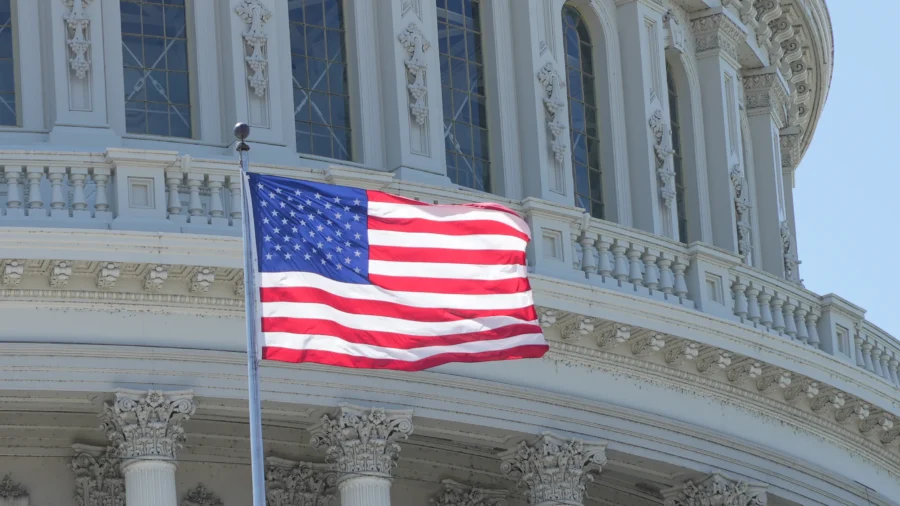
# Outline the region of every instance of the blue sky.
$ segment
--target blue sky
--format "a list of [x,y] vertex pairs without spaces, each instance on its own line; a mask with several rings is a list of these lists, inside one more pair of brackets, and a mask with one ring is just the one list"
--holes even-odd
[[830,93],[811,145],[797,171],[794,190],[796,223],[801,265],[800,272],[806,287],[820,294],[834,293],[866,309],[867,319],[900,339],[900,241],[897,236],[900,231],[900,128],[900,41],[895,24],[900,17],[900,0],[828,0],[835,42],[835,68]]

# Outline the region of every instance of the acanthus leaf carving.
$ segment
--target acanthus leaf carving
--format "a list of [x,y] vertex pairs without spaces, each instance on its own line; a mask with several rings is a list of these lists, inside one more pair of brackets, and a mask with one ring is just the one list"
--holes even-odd
[[600,348],[606,348],[614,346],[618,343],[626,343],[631,337],[631,327],[624,325],[614,324],[612,328],[598,336],[597,343]]
[[418,125],[423,126],[427,120],[428,113],[427,102],[427,85],[426,81],[427,63],[425,53],[430,49],[431,45],[417,24],[412,21],[397,37],[407,54],[407,58],[404,62],[407,70],[407,87],[410,98],[410,111]]
[[[6,506],[28,506],[29,502],[29,494],[22,484],[14,481],[13,480],[10,474],[6,474],[0,481],[0,499],[3,499],[7,501],[0,501],[0,504],[4,504]],[[14,500],[14,502],[9,500]]]
[[662,109],[656,109],[651,115],[648,121],[649,126],[654,138],[654,144],[653,148],[656,162],[656,168],[660,183],[660,194],[667,207],[671,207],[676,197],[675,178],[675,172],[668,162],[668,159],[674,154],[674,150],[672,146],[671,128],[663,118],[663,113]]
[[266,486],[266,503],[271,506],[327,506],[335,495],[337,474],[324,468],[324,465],[304,462],[296,462],[269,456],[266,460],[265,476]]
[[751,205],[749,196],[747,182],[744,173],[739,164],[735,164],[731,170],[730,175],[734,193],[734,202],[736,217],[736,228],[739,253],[745,262],[749,262],[752,246],[752,231],[750,221],[750,213]]
[[75,506],[125,506],[125,488],[124,479],[120,470],[120,460],[111,455],[111,451],[100,448],[94,448],[81,445],[74,445],[75,456],[70,465],[75,475]]
[[194,488],[188,491],[181,503],[181,506],[223,506],[223,503],[217,495],[210,491],[201,483]]
[[554,67],[553,62],[548,62],[538,71],[537,78],[546,95],[543,99],[546,115],[547,128],[550,134],[550,147],[554,154],[554,159],[560,164],[564,162],[567,149],[567,144],[565,134],[567,127],[558,119],[558,113],[565,105],[565,100],[561,95],[565,85],[562,79]]
[[67,28],[67,44],[73,55],[69,58],[70,67],[78,79],[85,79],[90,68],[90,61],[88,55],[91,43],[88,37],[89,31],[90,19],[85,11],[93,0],[62,0],[65,5],[71,9],[64,18]]
[[253,89],[256,96],[261,98],[265,95],[268,85],[267,62],[267,37],[264,27],[272,15],[271,11],[262,4],[261,0],[244,0],[235,10],[236,14],[241,17],[248,26],[247,30],[241,35],[250,54],[245,56],[246,63],[252,73],[248,77],[250,85]]
[[507,506],[508,502],[504,499],[507,495],[506,490],[493,490],[467,486],[448,479],[442,480],[443,488],[437,497],[430,500],[430,506]]
[[518,446],[501,454],[501,472],[508,475],[513,474],[518,475],[518,483],[525,488],[524,493],[530,505],[536,505],[548,503],[582,504],[586,484],[593,480],[592,473],[599,472],[607,460],[605,454],[606,442],[585,442],[579,439],[565,440],[548,433],[543,433],[534,443],[520,442]]
[[115,394],[115,401],[111,404],[106,404],[102,416],[102,428],[110,442],[114,457],[125,459],[146,458],[175,459],[177,451],[182,447],[186,437],[182,424],[193,415],[196,409],[191,392],[164,392],[152,390],[145,392],[126,390],[118,390]]
[[662,491],[665,506],[767,506],[767,485],[731,480],[718,474],[713,474],[696,484],[692,481],[688,481],[680,486]]

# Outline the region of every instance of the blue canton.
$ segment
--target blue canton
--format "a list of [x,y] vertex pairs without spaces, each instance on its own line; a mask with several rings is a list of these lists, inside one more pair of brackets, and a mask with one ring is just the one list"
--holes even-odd
[[250,190],[259,272],[277,272],[302,271],[315,273],[340,282],[368,284],[368,265],[369,261],[367,219],[368,204],[366,191],[355,188],[318,183],[269,175],[249,174]]

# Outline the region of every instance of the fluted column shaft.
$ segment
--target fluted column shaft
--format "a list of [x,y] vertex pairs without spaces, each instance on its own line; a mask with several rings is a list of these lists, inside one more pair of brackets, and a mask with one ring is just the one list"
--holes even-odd
[[342,506],[391,506],[390,496],[391,480],[388,478],[372,476],[358,476],[345,479],[339,483],[339,488]]
[[169,461],[154,459],[152,460],[135,460],[127,462],[122,465],[122,472],[125,478],[126,500],[126,506],[178,506],[175,477],[176,463]]

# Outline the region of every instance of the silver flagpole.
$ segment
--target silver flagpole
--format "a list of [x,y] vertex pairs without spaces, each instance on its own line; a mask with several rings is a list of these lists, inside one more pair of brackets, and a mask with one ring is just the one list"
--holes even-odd
[[250,133],[250,127],[245,123],[237,123],[234,128],[234,134],[238,141],[236,150],[239,152],[242,183],[242,225],[244,258],[245,310],[246,320],[248,371],[249,412],[253,506],[266,506],[264,468],[264,457],[262,433],[259,381],[259,361],[255,321],[256,323],[255,293],[253,269],[253,246],[251,238],[252,215],[250,211],[250,190],[248,173],[250,147],[245,142]]

